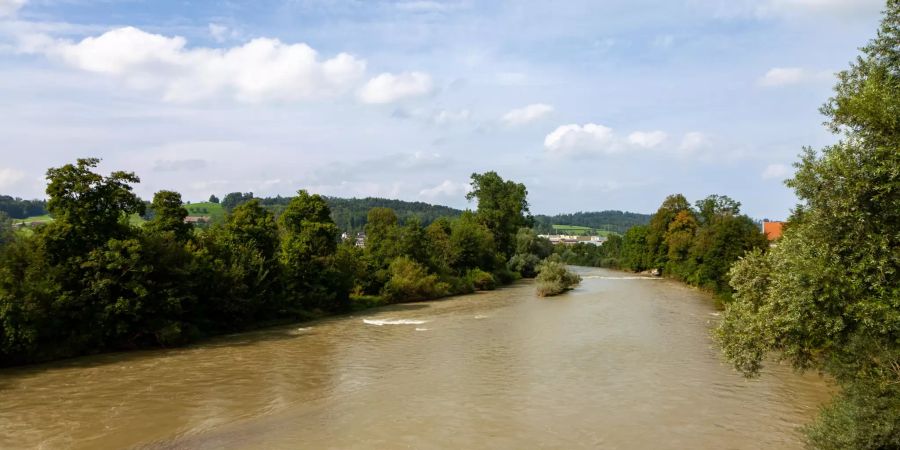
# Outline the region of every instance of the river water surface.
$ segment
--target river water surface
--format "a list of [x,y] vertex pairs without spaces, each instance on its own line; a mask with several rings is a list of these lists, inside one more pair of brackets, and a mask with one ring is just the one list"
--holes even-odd
[[578,269],[585,279],[577,289],[558,298],[538,299],[529,281],[499,290],[426,303],[407,304],[309,323],[220,338],[187,348],[95,356],[0,372],[0,448],[285,448],[674,448],[801,448],[798,426],[808,422],[831,392],[817,376],[798,376],[786,368],[771,364],[761,378],[747,381],[724,364],[708,334],[718,317],[710,297],[674,282],[597,269]]

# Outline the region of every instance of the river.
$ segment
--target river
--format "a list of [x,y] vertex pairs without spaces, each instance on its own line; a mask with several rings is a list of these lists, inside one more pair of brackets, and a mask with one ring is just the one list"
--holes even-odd
[[772,363],[759,379],[745,380],[724,363],[708,334],[718,315],[709,296],[675,282],[598,269],[577,268],[585,279],[576,290],[555,298],[537,299],[532,282],[524,281],[502,289],[438,301],[400,305],[298,325],[218,338],[186,348],[100,355],[36,366],[0,371],[0,448],[209,448],[516,448],[711,448],[802,448],[799,426],[809,422],[832,392],[818,376],[798,374]]

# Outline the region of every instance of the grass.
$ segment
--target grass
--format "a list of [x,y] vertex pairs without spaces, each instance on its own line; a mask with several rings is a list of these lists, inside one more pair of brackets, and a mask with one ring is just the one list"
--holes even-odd
[[619,234],[611,231],[602,230],[589,227],[572,225],[562,225],[554,224],[552,226],[555,231],[561,234],[582,236],[587,235],[594,235],[607,237],[609,236]]
[[225,216],[225,212],[220,204],[208,202],[204,202],[200,203],[193,203],[188,205],[184,205],[190,216],[206,216],[210,217],[212,222],[217,223],[224,221]]
[[22,223],[26,224],[34,222],[46,222],[54,220],[49,214],[38,216],[34,216],[23,219],[13,219],[13,223],[16,224]]

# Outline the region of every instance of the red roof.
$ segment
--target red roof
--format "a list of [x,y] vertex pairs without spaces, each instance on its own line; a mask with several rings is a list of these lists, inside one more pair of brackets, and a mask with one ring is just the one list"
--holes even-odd
[[782,235],[782,230],[784,222],[771,222],[763,222],[763,231],[766,235],[769,240],[774,240],[780,238]]

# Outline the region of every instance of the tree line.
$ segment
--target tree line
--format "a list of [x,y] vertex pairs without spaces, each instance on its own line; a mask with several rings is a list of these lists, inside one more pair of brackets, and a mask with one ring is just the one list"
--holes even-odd
[[561,246],[557,249],[564,261],[571,264],[631,270],[637,272],[650,270],[714,292],[725,302],[729,300],[733,291],[729,283],[728,271],[739,258],[750,250],[767,248],[768,242],[758,225],[749,217],[740,213],[740,203],[726,196],[711,195],[692,204],[680,193],[667,197],[656,212],[650,218],[648,224],[631,227],[623,236],[612,235],[601,247],[583,243],[572,246]]
[[535,216],[535,230],[542,234],[560,234],[553,229],[553,224],[581,226],[623,234],[633,226],[646,225],[649,221],[651,215],[613,210],[594,212],[580,212],[569,214],[560,214],[552,216],[540,215]]
[[[368,212],[365,227],[367,238],[363,249],[352,240],[342,242],[326,198],[303,191],[287,201],[277,215],[251,196],[231,208],[224,222],[201,230],[185,222],[187,211],[178,192],[158,191],[148,206],[131,191],[138,178],[133,172],[95,173],[98,159],[80,159],[75,163],[48,170],[47,208],[55,220],[35,229],[32,235],[12,235],[6,226],[0,240],[0,365],[20,364],[109,350],[178,345],[200,337],[349,310],[355,307],[427,299],[485,289],[538,273],[535,266],[550,253],[549,244],[532,232],[526,186],[503,179],[494,172],[473,175],[470,198],[478,201],[477,210],[437,219],[425,226],[414,217],[401,224],[391,208],[375,207]],[[138,227],[129,223],[129,215],[147,215],[150,219]]]
[[27,200],[7,195],[0,195],[0,212],[9,218],[18,219],[24,219],[30,217],[43,215],[47,213],[46,206],[46,201],[42,200]]

